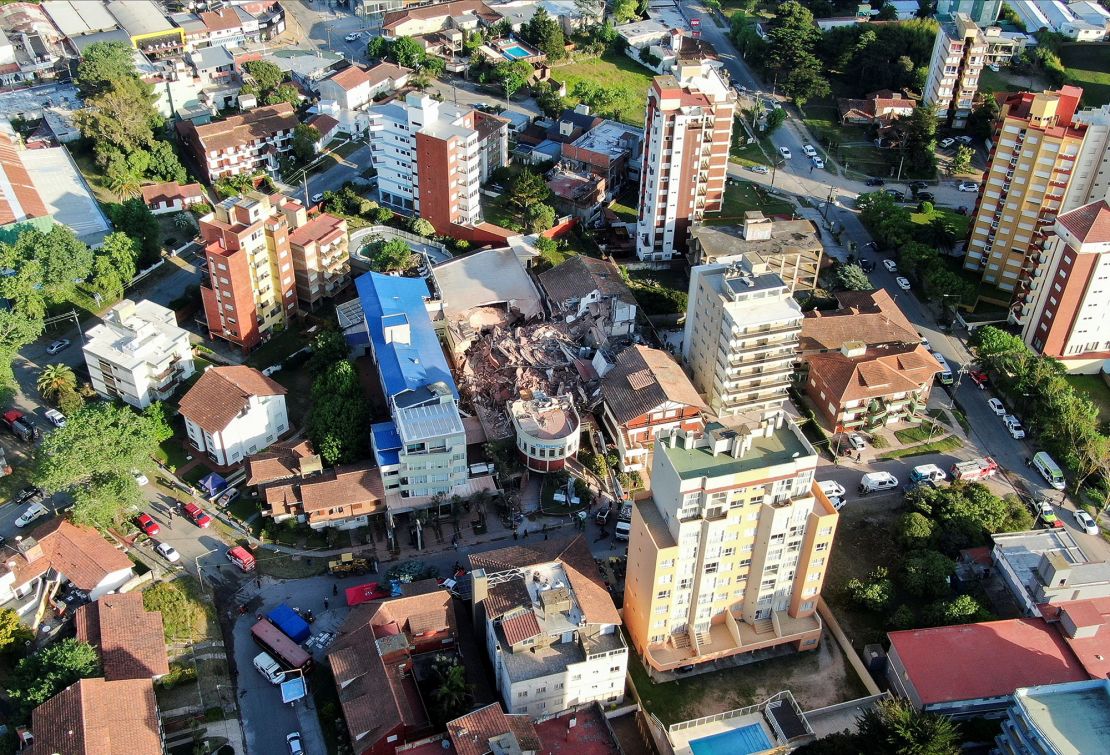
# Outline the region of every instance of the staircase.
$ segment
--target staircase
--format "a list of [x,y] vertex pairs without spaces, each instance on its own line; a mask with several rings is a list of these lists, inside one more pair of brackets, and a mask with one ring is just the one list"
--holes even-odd
[[696,639],[698,647],[703,649],[708,647],[712,644],[711,633],[708,631],[700,631],[696,633]]
[[757,635],[770,634],[775,634],[773,619],[767,618],[765,619],[760,619],[755,621],[753,625],[753,630]]
[[687,632],[684,631],[677,633],[671,635],[671,641],[674,648],[679,649],[690,648],[690,639]]

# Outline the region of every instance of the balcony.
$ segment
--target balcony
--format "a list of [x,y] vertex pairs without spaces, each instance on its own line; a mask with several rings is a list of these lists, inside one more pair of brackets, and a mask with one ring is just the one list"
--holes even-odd
[[774,611],[769,619],[760,621],[755,625],[749,624],[726,611],[716,617],[707,632],[693,633],[673,637],[664,644],[649,646],[644,654],[646,662],[653,668],[660,671],[670,670],[690,663],[708,661],[819,636],[823,624],[817,614],[803,617],[791,617],[784,611]]

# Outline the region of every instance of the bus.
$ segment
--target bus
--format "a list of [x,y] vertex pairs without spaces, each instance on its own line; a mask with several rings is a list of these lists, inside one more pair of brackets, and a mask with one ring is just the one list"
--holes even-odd
[[288,669],[299,669],[307,673],[312,665],[312,658],[310,654],[286,636],[282,631],[266,620],[260,620],[251,628],[251,633],[256,643],[280,663]]
[[1048,483],[1054,488],[1061,491],[1065,489],[1065,480],[1061,469],[1050,456],[1050,455],[1043,451],[1035,453],[1033,460],[1033,464]]

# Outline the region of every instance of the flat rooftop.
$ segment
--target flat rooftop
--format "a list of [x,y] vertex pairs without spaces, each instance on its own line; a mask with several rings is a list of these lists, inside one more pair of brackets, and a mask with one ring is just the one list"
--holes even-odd
[[566,396],[536,398],[529,401],[516,401],[511,404],[510,412],[515,422],[523,432],[537,439],[554,440],[566,438],[579,431],[580,421],[572,403]]
[[1024,709],[1027,716],[1053,747],[1053,752],[1059,755],[1083,755],[1105,751],[1110,740],[1110,681],[1103,679],[1095,681],[1048,686],[1019,690],[1015,694],[1015,702]]
[[705,258],[719,260],[748,255],[759,257],[768,257],[794,253],[810,253],[824,249],[809,220],[788,220],[771,219],[772,234],[770,239],[744,239],[742,227],[737,225],[725,226],[696,225],[691,232],[701,246]]
[[511,248],[484,251],[451,260],[432,268],[432,275],[440,295],[443,312],[449,318],[461,317],[474,308],[503,303],[518,311],[527,319],[542,314],[543,310],[538,290]]
[[726,451],[714,455],[711,447],[685,449],[678,445],[673,448],[667,443],[660,444],[660,448],[682,478],[711,477],[743,473],[814,457],[816,453],[793,423],[789,421],[768,437],[756,437],[747,453],[736,459]]
[[605,120],[575,141],[573,146],[607,155],[612,158],[618,157],[628,151],[635,143],[643,138],[644,130],[609,120]]
[[1074,565],[1068,582],[1072,585],[1110,582],[1110,562],[1091,562],[1083,551],[1066,530],[1047,529],[1015,533],[1005,533],[993,536],[995,554],[1001,558],[1028,591],[1032,592],[1041,582],[1036,570],[1044,554],[1053,553]]

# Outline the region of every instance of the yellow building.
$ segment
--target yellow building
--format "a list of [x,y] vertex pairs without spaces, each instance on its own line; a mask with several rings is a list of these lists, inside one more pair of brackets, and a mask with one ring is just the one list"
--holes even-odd
[[665,671],[789,643],[799,650],[815,649],[823,626],[815,612],[839,516],[813,480],[818,456],[797,427],[782,411],[759,427],[728,428],[713,422],[702,432],[675,431],[657,440],[651,477],[653,498],[635,504],[628,553],[624,618],[634,645],[651,670]]
[[[982,272],[982,282],[1005,292],[1016,292],[1023,280],[1031,276],[1040,256],[1044,241],[1062,207],[1083,142],[1085,129],[1073,121],[1083,90],[1065,85],[1058,91],[1014,93],[1005,98],[993,138],[995,146],[976,210],[965,258],[965,268]],[[1007,293],[985,294],[981,297],[1002,305],[1010,305],[1012,296]],[[1020,298],[1014,305],[1020,307]]]

